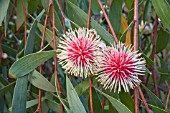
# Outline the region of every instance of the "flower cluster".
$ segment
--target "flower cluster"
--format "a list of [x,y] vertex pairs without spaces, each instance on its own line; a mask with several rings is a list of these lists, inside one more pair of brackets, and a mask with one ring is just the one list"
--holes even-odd
[[138,85],[141,81],[138,77],[138,75],[144,75],[145,71],[145,61],[142,57],[141,59],[141,54],[136,51],[134,52],[132,46],[127,47],[126,45],[120,42],[117,44],[114,43],[110,48],[110,46],[106,46],[94,29],[79,28],[78,30],[72,31],[74,30],[70,30],[65,34],[63,39],[60,40],[59,46],[60,54],[58,54],[59,62],[66,71],[75,76],[80,77],[85,77],[92,75],[98,75],[97,80],[102,84],[105,89],[110,89],[110,92],[113,88],[115,93],[118,90],[119,93],[121,91],[121,87],[123,87],[124,91],[127,92],[129,91],[128,86],[133,89],[134,87]]
[[61,64],[66,71],[74,75],[74,76],[85,77],[85,78],[90,75],[94,75],[96,69],[99,64],[98,63],[98,58],[100,55],[99,51],[101,47],[100,46],[101,41],[95,30],[90,30],[83,28],[79,28],[78,30],[72,31],[74,30],[69,30],[69,31],[65,36],[64,34],[64,39],[61,40],[59,45],[59,49],[61,52],[58,56],[60,64]]
[[117,89],[119,93],[121,90],[121,84],[125,92],[128,92],[129,90],[127,85],[129,85],[132,89],[139,84],[140,84],[141,80],[138,77],[138,75],[144,75],[145,69],[145,62],[143,58],[140,58],[141,54],[139,53],[138,55],[137,51],[133,52],[132,49],[132,47],[126,47],[126,45],[120,42],[117,44],[112,45],[112,47],[107,47],[103,53],[103,54],[101,58],[100,67],[97,72],[98,72],[99,76],[97,77],[103,86],[103,87],[107,89],[108,87],[111,91],[113,88],[115,93]]

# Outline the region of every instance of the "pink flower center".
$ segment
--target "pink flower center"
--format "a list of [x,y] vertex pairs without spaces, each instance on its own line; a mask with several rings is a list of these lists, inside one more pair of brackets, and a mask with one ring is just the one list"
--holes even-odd
[[115,51],[117,52],[111,53],[110,54],[106,56],[105,61],[104,67],[104,71],[108,76],[109,74],[109,77],[113,79],[120,80],[120,78],[127,79],[132,75],[133,75],[134,71],[134,62],[133,62],[131,57],[127,57],[129,56],[124,52],[121,52],[117,51],[119,52]]
[[85,38],[77,38],[76,40],[72,40],[69,45],[67,49],[68,51],[68,59],[72,61],[77,67],[78,65],[84,67],[86,64],[94,62],[93,61],[95,48],[94,50],[94,44],[89,40]]

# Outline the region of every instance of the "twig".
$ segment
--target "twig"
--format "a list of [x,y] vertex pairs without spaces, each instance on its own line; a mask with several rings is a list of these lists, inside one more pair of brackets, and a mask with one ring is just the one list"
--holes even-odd
[[100,7],[102,11],[107,22],[110,30],[116,43],[117,44],[118,44],[118,40],[116,35],[111,24],[109,19],[100,1],[101,0],[97,0]]
[[[55,16],[54,5],[52,0],[50,0],[50,3],[52,7],[52,36],[54,48],[54,50],[57,50],[56,42],[55,29]],[[54,71],[56,78],[56,85],[58,89],[59,95],[62,96],[61,89],[58,76],[58,68],[56,54],[53,59],[54,59]],[[60,103],[60,113],[64,113],[63,106],[61,102]]]
[[[153,43],[152,41],[153,48],[152,49],[151,60],[154,61],[154,58],[156,50],[156,45],[157,31],[159,22],[158,21],[158,17],[156,14],[155,25],[153,35]],[[154,66],[154,63],[151,67],[151,69],[153,76],[151,77],[153,77],[155,92],[156,90],[156,96],[159,97],[158,88],[157,89],[156,78],[156,74]]]
[[170,95],[170,87],[167,82],[166,80],[165,83],[168,88],[168,94],[166,100],[165,106],[164,109],[167,110],[169,101]]
[[62,24],[64,32],[65,35],[66,33],[66,29],[65,24],[64,20],[65,22],[65,18],[62,5],[62,1],[60,0],[59,0],[59,4],[62,16]]
[[[93,107],[92,94],[92,80],[90,76],[89,77],[89,87],[90,95],[89,93],[90,99],[90,112],[93,113],[94,113]],[[88,13],[88,19],[87,28],[90,29],[91,13],[92,0],[89,0],[89,4]]]
[[[45,35],[46,31],[47,23],[49,16],[50,9],[51,5],[49,4],[47,13],[44,24],[44,29],[43,30],[41,42],[40,49],[42,49],[44,45]],[[42,108],[41,101],[42,95],[42,91],[43,90],[39,89],[38,98],[38,104],[37,108],[35,112],[43,113],[42,112]],[[39,67],[39,71],[42,75],[42,69],[43,67],[42,63]]]
[[134,90],[134,109],[135,113],[138,113],[138,91],[137,86]]
[[41,48],[42,49],[44,45],[45,36],[47,24],[49,16],[51,5],[50,3],[47,11],[47,14],[45,19],[43,32],[42,35]]
[[144,104],[145,108],[147,112],[148,113],[150,113],[150,108],[149,110],[148,104],[147,104],[143,94],[139,86],[137,87],[140,95]]
[[87,28],[90,29],[91,16],[91,10],[92,4],[92,0],[89,0],[89,4],[88,15],[88,19]]
[[22,4],[24,15],[24,44],[26,47],[27,34],[26,21],[26,9],[24,4],[24,0],[22,0]]
[[[138,0],[134,0],[134,51],[137,51],[138,49]],[[134,89],[134,107],[135,113],[138,113],[138,94],[139,96],[138,92],[137,87]]]
[[105,102],[105,98],[102,94],[102,105],[101,103],[102,108],[102,112],[104,112],[104,106]]
[[14,0],[13,5],[12,3],[12,7],[8,20],[8,23],[11,18],[14,10],[14,9],[16,5],[16,0]]
[[91,112],[89,113],[94,113],[93,107],[92,94],[92,81],[90,76],[89,79],[89,83],[90,95],[90,110]]

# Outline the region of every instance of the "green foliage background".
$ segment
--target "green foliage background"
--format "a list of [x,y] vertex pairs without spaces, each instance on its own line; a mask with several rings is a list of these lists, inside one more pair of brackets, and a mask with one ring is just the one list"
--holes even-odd
[[[40,48],[41,38],[43,30],[45,17],[47,13],[48,5],[48,0],[23,0],[25,8],[27,12],[26,24],[27,26],[27,40],[24,46],[24,15],[23,11],[22,0],[16,0],[16,6],[14,6],[14,0],[0,0],[0,70],[0,112],[25,113],[25,112],[32,113],[36,111],[38,100],[38,88],[42,89],[42,108],[43,113],[60,113],[60,101],[63,104],[65,112],[74,113],[84,113],[89,112],[89,86],[88,79],[77,78],[71,75],[67,75],[60,65],[58,65],[59,78],[62,89],[62,96],[59,96],[57,87],[55,85],[55,77],[53,71],[53,66],[54,68],[52,57],[58,52],[53,50],[53,46],[50,42],[52,38],[52,29],[50,24],[52,19],[52,14],[50,11],[50,18],[48,22],[45,38],[45,45],[47,45],[42,51]],[[169,90],[165,84],[165,80],[170,85],[170,38],[170,0],[139,0],[139,35],[139,50],[146,61],[147,70],[145,76],[141,76],[142,83],[141,87],[150,109],[155,113],[166,113],[170,112],[170,102],[168,102],[168,109],[164,111],[167,95]],[[93,95],[93,108],[95,113],[134,113],[133,89],[128,93],[123,92],[119,93],[114,93],[104,89],[100,85],[94,77],[92,77],[93,83],[93,87],[92,91]],[[134,0],[101,0],[102,4],[108,7],[105,8],[112,26],[120,41],[125,42],[131,41],[133,45],[133,32]],[[89,1],[87,0],[63,0],[64,13],[66,17],[65,21],[66,29],[72,28],[87,27],[87,16]],[[97,2],[97,0],[92,0],[91,28],[94,28],[101,37],[104,42],[108,45],[112,44],[114,40],[112,36],[108,31],[108,26]],[[60,11],[58,0],[53,0],[55,11],[56,34],[57,46],[60,37],[63,33],[61,10]],[[159,23],[157,32],[156,49],[155,59],[153,62],[150,58],[153,46],[152,39],[153,41],[154,21],[157,13],[159,19]],[[159,98],[155,94],[154,85],[150,68],[153,64],[157,75],[156,81],[158,86],[159,94]],[[146,113],[142,100],[139,98],[139,111],[142,113]],[[38,71],[39,64],[43,64],[43,72],[41,75]],[[146,78],[151,75],[147,87],[145,86]],[[102,98],[105,98],[105,103],[104,108],[101,107]],[[127,25],[123,24],[122,15],[124,15],[124,20]],[[7,58],[2,55],[7,54]],[[145,23],[142,27],[142,22]]]

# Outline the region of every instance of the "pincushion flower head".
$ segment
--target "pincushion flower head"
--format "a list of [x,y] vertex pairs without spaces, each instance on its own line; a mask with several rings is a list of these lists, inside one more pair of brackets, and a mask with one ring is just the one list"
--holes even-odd
[[115,93],[118,89],[118,94],[121,90],[121,87],[123,87],[124,91],[127,92],[129,91],[129,87],[132,89],[139,84],[140,84],[141,80],[138,77],[138,75],[144,75],[145,71],[145,60],[139,56],[141,56],[141,53],[138,53],[136,50],[135,52],[131,49],[133,48],[132,46],[126,47],[126,45],[120,42],[117,44],[113,44],[112,47],[107,47],[104,52],[103,55],[100,60],[100,67],[97,71],[99,76],[97,78],[103,86],[106,89],[110,89],[110,92],[113,88]]
[[92,29],[80,28],[78,30],[74,30],[74,31],[70,29],[66,34],[63,39],[60,40],[59,45],[59,49],[60,53],[58,54],[59,62],[66,71],[75,76],[80,77],[86,77],[92,74],[92,75],[95,74],[95,71],[98,65],[98,57],[101,55],[100,52],[102,40],[101,42],[99,35],[97,35],[96,31]]

